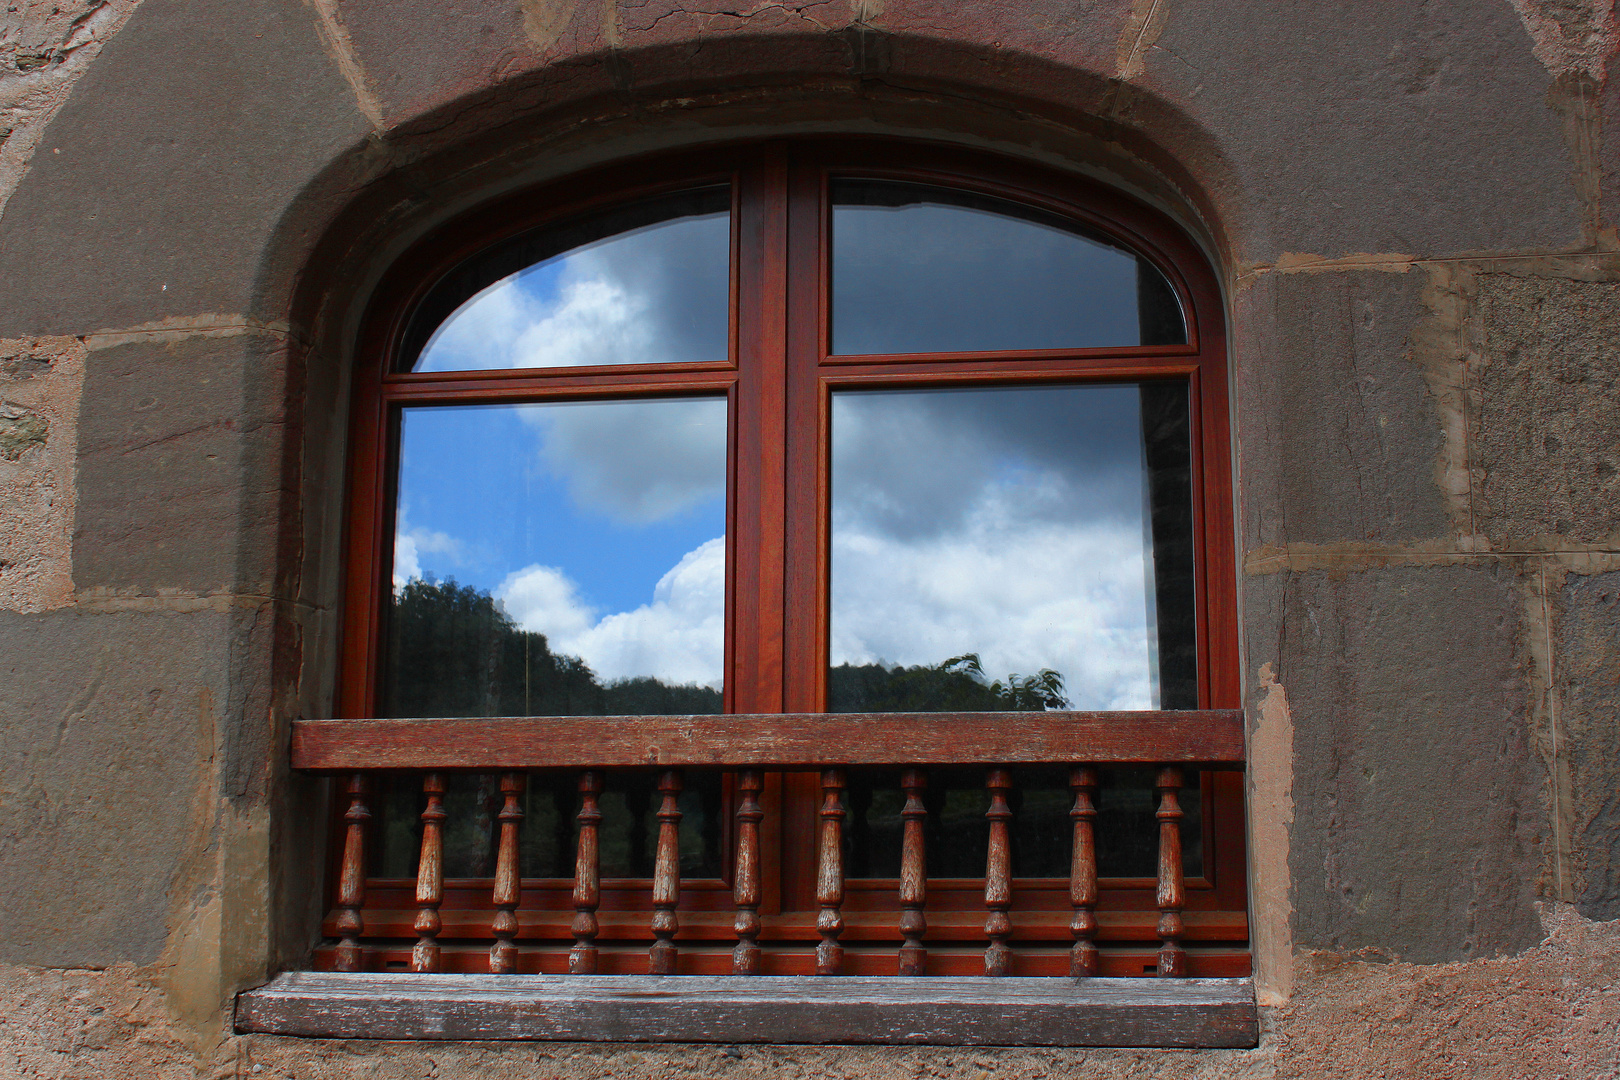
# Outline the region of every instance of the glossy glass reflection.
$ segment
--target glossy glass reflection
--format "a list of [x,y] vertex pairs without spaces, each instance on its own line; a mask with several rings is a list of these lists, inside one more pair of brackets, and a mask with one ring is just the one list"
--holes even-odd
[[575,366],[724,361],[728,357],[730,275],[730,190],[714,188],[668,196],[525,234],[473,257],[435,286],[412,317],[403,342],[399,370],[425,372]]
[[1176,294],[1158,270],[1140,257],[1057,216],[1007,201],[949,189],[888,180],[835,180],[832,189],[832,353],[866,354],[1094,348],[1185,343],[1186,332]]
[[409,408],[401,416],[393,585],[384,651],[383,711],[386,716],[616,715],[720,712],[722,701],[725,560],[726,406],[723,399],[689,399]]
[[845,392],[833,396],[829,710],[919,711],[1196,708],[1197,700],[1187,388],[1179,383]]

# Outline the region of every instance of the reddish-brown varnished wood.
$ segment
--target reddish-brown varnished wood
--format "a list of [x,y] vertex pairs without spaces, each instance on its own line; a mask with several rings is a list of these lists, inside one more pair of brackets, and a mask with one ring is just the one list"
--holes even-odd
[[1076,978],[1097,976],[1099,972],[1099,955],[1095,940],[1097,929],[1095,910],[1098,893],[1094,824],[1097,813],[1094,803],[1098,781],[1097,770],[1089,765],[1072,768],[1069,781],[1075,800],[1070,813],[1073,827],[1070,885],[1070,900],[1073,911],[1070,928],[1074,943],[1071,950],[1070,975]]
[[369,791],[369,781],[363,774],[355,774],[348,781],[345,788],[348,804],[344,816],[345,834],[338,900],[339,912],[337,930],[341,936],[337,951],[337,971],[361,971],[362,950],[359,938],[364,932],[363,908],[365,900],[365,841],[366,823],[371,815],[364,801]]
[[427,773],[423,779],[423,790],[426,797],[426,806],[421,814],[422,834],[417,873],[416,898],[418,909],[414,925],[419,938],[412,951],[411,970],[418,972],[434,972],[439,970],[440,948],[437,939],[441,926],[440,906],[443,900],[442,851],[443,824],[448,815],[442,802],[446,786],[441,773]]
[[1185,898],[1180,828],[1183,812],[1179,805],[1179,794],[1183,780],[1181,768],[1166,767],[1159,770],[1156,780],[1159,802],[1156,814],[1159,825],[1159,847],[1157,903],[1159,910],[1158,933],[1161,939],[1158,974],[1162,977],[1179,977],[1186,975],[1186,954],[1181,941],[1184,931],[1182,914]]
[[828,769],[821,772],[822,801],[818,849],[817,897],[820,908],[816,928],[821,938],[816,950],[816,971],[818,975],[836,975],[842,972],[844,951],[838,940],[844,928],[841,910],[844,892],[843,855],[843,821],[846,816],[841,797],[847,781],[843,769]]
[[761,925],[758,909],[761,901],[761,877],[759,823],[765,817],[758,798],[763,786],[763,774],[758,770],[743,770],[737,777],[739,804],[737,812],[737,843],[735,859],[733,896],[735,908],[734,927],[738,940],[733,952],[732,973],[738,975],[759,975],[761,951],[758,941]]
[[650,927],[656,939],[649,951],[648,972],[657,975],[671,975],[675,973],[677,950],[672,940],[680,925],[676,913],[680,890],[679,825],[682,815],[677,803],[683,785],[681,771],[668,770],[660,774],[657,789],[661,797],[661,803],[656,815],[659,825],[652,889],[653,914]]
[[596,974],[598,962],[597,935],[599,930],[597,912],[600,900],[599,861],[599,829],[602,816],[598,802],[604,779],[601,771],[585,770],[579,776],[580,809],[577,816],[578,830],[574,884],[571,899],[575,912],[570,929],[576,941],[569,951],[568,967],[571,974]]
[[1009,911],[1012,899],[1010,833],[1012,814],[1007,798],[1012,782],[1010,770],[995,767],[987,772],[986,785],[992,800],[986,814],[989,821],[989,834],[986,866],[985,905],[989,913],[984,927],[990,942],[985,952],[984,968],[986,976],[1006,976],[1011,970],[1011,952],[1008,942],[1012,929]]
[[503,798],[503,805],[498,815],[499,835],[493,902],[497,910],[490,927],[496,941],[490,948],[489,968],[492,973],[507,974],[515,971],[516,946],[514,940],[518,927],[515,912],[521,898],[521,881],[519,861],[519,829],[523,814],[518,800],[526,785],[526,779],[522,774],[510,772],[501,775],[499,785]]
[[355,768],[514,769],[573,767],[739,767],[832,768],[865,765],[1041,764],[1079,760],[1125,764],[1198,763],[1210,768],[1240,765],[1245,755],[1242,711],[1232,709],[1195,711],[804,714],[688,716],[393,719],[296,721],[293,734],[293,761],[296,768],[347,772]]
[[901,773],[901,784],[905,800],[902,811],[902,858],[899,883],[899,901],[902,909],[899,922],[903,943],[899,951],[898,974],[908,976],[922,976],[927,967],[927,951],[922,941],[927,925],[924,909],[926,901],[926,828],[927,811],[921,797],[928,781],[922,769],[908,768]]

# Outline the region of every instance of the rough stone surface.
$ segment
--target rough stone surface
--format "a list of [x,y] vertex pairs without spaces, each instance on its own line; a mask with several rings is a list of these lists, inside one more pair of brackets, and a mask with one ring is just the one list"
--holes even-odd
[[1300,992],[1291,1006],[1273,1014],[1279,1076],[1327,1080],[1382,1077],[1454,1077],[1472,1080],[1612,1080],[1620,1060],[1620,922],[1589,923],[1565,907],[1543,911],[1548,938],[1543,944],[1511,958],[1427,966],[1384,962],[1374,954],[1352,957],[1321,952],[1302,959]]
[[1581,242],[1581,207],[1570,181],[1573,163],[1562,138],[1558,117],[1544,105],[1550,76],[1533,55],[1533,41],[1509,5],[1448,0],[1433,3],[1364,5],[1356,10],[1353,29],[1324,18],[1321,9],[1282,2],[1233,4],[1220,0],[1176,0],[1147,62],[1141,84],[1186,107],[1194,118],[1216,132],[1245,189],[1220,199],[1249,204],[1255,231],[1242,240],[1241,261],[1269,264],[1288,251],[1337,256],[1360,252],[1399,252],[1416,255],[1540,248],[1566,249]]
[[107,46],[47,129],[41,151],[0,219],[0,337],[37,333],[74,333],[134,326],[170,316],[249,311],[267,239],[291,198],[331,159],[370,130],[347,85],[321,47],[313,14],[303,5],[275,0],[225,0],[200,6],[178,0],[150,0]]
[[280,338],[256,333],[223,338],[188,337],[136,342],[90,352],[79,434],[78,513],[73,552],[74,581],[81,592],[96,594],[177,590],[200,595],[237,590],[267,594],[274,570],[278,492],[272,475],[280,457],[282,432],[273,376],[286,362]]
[[1294,753],[1290,854],[1295,948],[1369,952],[1416,964],[1514,953],[1540,940],[1533,886],[1548,830],[1528,744],[1525,686],[1519,660],[1519,598],[1514,573],[1502,567],[1395,567],[1337,575],[1286,572],[1249,581],[1251,661],[1271,662],[1290,699]]
[[170,892],[182,879],[183,863],[205,845],[216,759],[215,733],[231,694],[226,653],[230,635],[230,616],[209,612],[90,614],[70,610],[34,615],[0,614],[0,717],[0,865],[0,906],[7,926],[0,961],[71,967],[154,962],[167,946],[173,909],[192,898]]
[[1620,572],[1585,577],[1567,576],[1559,601],[1556,682],[1564,752],[1569,756],[1572,776],[1572,873],[1576,906],[1587,918],[1620,919]]
[[1581,542],[1603,541],[1620,533],[1620,282],[1490,274],[1480,276],[1478,305],[1484,357],[1473,377],[1480,402],[1474,466],[1481,475],[1475,508],[1481,531],[1497,543],[1510,546],[1552,537]]
[[1422,315],[1420,273],[1369,272],[1268,274],[1249,286],[1237,298],[1240,423],[1246,537],[1250,546],[1357,541],[1393,544],[1442,535],[1447,527],[1443,502],[1429,474],[1442,437],[1434,402],[1410,356],[1409,334]]
[[4,524],[0,529],[0,610],[31,612],[58,608],[70,602],[73,589],[71,573],[71,539],[75,517],[74,459],[85,350],[81,342],[68,338],[0,341],[0,506],[5,507]]
[[75,83],[99,53],[102,45],[119,29],[140,0],[61,0],[51,3],[9,3],[0,14],[0,215],[27,169],[49,121],[62,106]]

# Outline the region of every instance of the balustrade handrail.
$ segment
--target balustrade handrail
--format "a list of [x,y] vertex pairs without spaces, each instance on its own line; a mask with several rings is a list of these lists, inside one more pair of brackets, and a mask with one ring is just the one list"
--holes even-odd
[[1245,758],[1242,710],[1213,710],[759,714],[298,720],[293,724],[291,756],[294,769],[318,772],[385,770],[498,770],[564,768],[734,768],[813,769],[854,766],[1011,765],[1042,764],[1196,764],[1203,768],[1240,768]]

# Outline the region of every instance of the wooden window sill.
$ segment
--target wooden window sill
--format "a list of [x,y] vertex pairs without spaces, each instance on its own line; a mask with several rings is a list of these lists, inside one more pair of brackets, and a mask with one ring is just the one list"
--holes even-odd
[[895,977],[803,976],[589,976],[412,974],[292,972],[237,997],[236,1032],[327,1038],[407,1040],[546,1040],[550,1041],[1093,1046],[1248,1048],[1258,1043],[1257,1013],[1252,979]]

